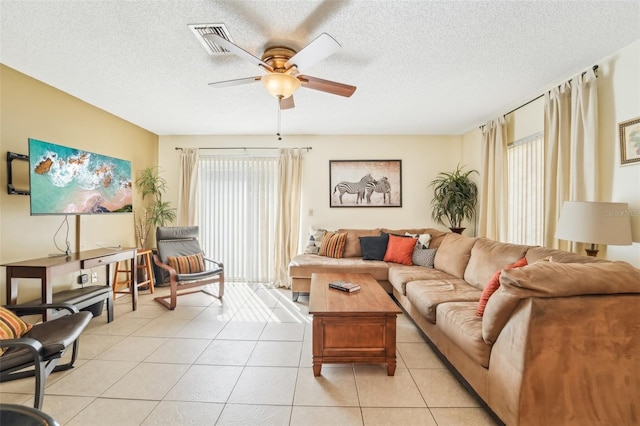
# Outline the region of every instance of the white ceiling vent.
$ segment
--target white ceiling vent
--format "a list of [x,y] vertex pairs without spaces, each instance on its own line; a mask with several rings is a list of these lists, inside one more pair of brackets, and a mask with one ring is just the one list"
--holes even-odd
[[230,53],[229,51],[203,37],[204,34],[214,33],[223,38],[233,43],[233,41],[225,25],[223,24],[189,24],[188,26],[210,55],[220,55]]

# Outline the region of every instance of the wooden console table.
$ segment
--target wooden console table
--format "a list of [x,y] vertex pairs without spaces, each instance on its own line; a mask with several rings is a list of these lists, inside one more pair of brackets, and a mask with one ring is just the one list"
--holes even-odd
[[[41,303],[52,303],[53,293],[51,280],[53,276],[68,273],[78,272],[83,269],[89,269],[100,266],[106,266],[106,286],[111,287],[110,279],[111,275],[110,264],[119,261],[131,259],[131,275],[136,281],[136,248],[123,248],[119,249],[96,249],[74,253],[69,256],[47,257],[1,265],[6,267],[6,298],[8,306],[17,304],[18,292],[18,279],[23,278],[41,279]],[[137,310],[137,286],[133,285],[132,309]],[[43,321],[49,320],[50,314],[48,311],[44,316]]]

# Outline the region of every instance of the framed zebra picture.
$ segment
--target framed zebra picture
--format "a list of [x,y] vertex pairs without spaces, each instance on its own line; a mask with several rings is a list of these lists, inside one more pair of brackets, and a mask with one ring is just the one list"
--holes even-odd
[[329,160],[330,174],[330,207],[402,207],[402,167],[401,160]]

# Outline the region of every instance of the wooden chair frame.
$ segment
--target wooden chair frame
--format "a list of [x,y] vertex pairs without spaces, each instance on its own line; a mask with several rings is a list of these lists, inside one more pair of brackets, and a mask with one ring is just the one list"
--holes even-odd
[[[219,299],[222,299],[224,292],[224,268],[223,263],[204,257],[205,267],[205,271],[192,274],[178,274],[176,270],[167,264],[162,262],[161,256],[161,252],[154,254],[154,262],[157,267],[164,271],[168,272],[170,287],[170,294],[166,296],[156,296],[154,300],[169,309],[174,310],[177,305],[177,297],[188,294],[199,292],[203,292]],[[185,236],[182,238],[175,238],[176,241],[191,241],[200,246],[197,242],[198,226],[191,226],[189,227],[174,227],[179,234],[182,229]],[[158,227],[156,231],[156,242],[169,241],[173,238],[162,238],[170,228],[162,228]],[[217,295],[206,288],[200,288],[196,290],[182,291],[198,287],[200,287],[218,282],[219,288]],[[184,255],[197,253],[181,253]]]

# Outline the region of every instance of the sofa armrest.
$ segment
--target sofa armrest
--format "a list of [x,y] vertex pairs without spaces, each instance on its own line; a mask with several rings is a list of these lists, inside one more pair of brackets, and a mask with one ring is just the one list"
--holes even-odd
[[614,294],[610,295],[585,295],[543,298],[535,297],[521,300],[492,347],[489,370],[489,406],[507,424],[531,425],[542,424],[632,424],[637,420],[637,403],[640,399],[640,371],[637,367],[637,355],[640,351],[640,318],[637,314],[637,308],[640,304],[640,294]]

